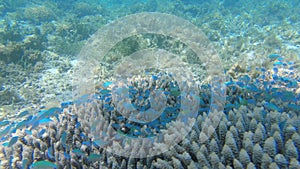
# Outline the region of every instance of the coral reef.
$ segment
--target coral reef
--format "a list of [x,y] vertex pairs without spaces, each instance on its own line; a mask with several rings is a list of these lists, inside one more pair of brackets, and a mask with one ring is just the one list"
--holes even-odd
[[[170,168],[178,167],[199,168],[206,168],[238,167],[245,168],[250,165],[260,168],[266,168],[276,166],[283,168],[295,168],[299,167],[298,146],[300,136],[296,130],[298,118],[288,119],[286,125],[282,128],[278,124],[278,119],[286,118],[289,114],[281,114],[277,112],[272,112],[263,120],[261,116],[262,107],[255,107],[254,111],[243,106],[238,109],[230,112],[228,117],[223,116],[221,121],[219,127],[213,137],[204,144],[199,143],[197,132],[202,129],[201,125],[194,126],[194,131],[180,143],[171,150],[159,156],[148,159],[133,159],[133,160],[107,154],[100,148],[90,143],[91,139],[84,136],[85,130],[79,126],[76,118],[66,110],[57,118],[51,118],[53,121],[49,123],[49,127],[44,126],[31,130],[32,135],[30,136],[23,130],[16,133],[19,137],[17,142],[9,147],[1,147],[2,151],[6,156],[13,155],[14,158],[11,164],[2,157],[2,167],[9,166],[15,167],[28,166],[33,162],[43,159],[51,161],[55,161],[59,169],[65,167],[69,168],[78,166],[85,167],[99,168],[99,166],[110,168],[117,168],[121,167],[135,168],[139,166],[150,168],[159,168],[163,167]],[[201,124],[201,119],[208,115],[204,114],[198,117],[198,123]],[[282,134],[290,130],[289,135],[285,136]],[[99,155],[98,159],[92,159],[97,154]],[[273,123],[264,124],[264,122],[273,121]],[[251,123],[252,122],[254,127],[250,129]],[[29,159],[25,163],[24,159]],[[277,118],[273,119],[273,115]],[[22,152],[16,150],[24,150]],[[18,155],[22,154],[22,158]],[[291,130],[288,128],[295,128]]]
[[[15,1],[6,1],[3,3],[5,15],[1,21],[0,38],[0,54],[4,56],[0,60],[17,63],[17,59],[18,61],[29,47],[40,52],[47,50],[63,55],[76,55],[78,51],[86,39],[98,29],[109,21],[122,15],[133,13],[137,11],[157,11],[167,13],[171,13],[189,20],[196,25],[200,27],[215,44],[224,60],[224,65],[226,70],[230,68],[233,64],[237,62],[245,67],[255,65],[258,63],[262,65],[267,63],[260,63],[268,53],[280,53],[293,59],[299,59],[298,54],[299,34],[297,30],[297,22],[291,22],[292,19],[297,21],[299,17],[297,10],[299,3],[279,1],[261,2],[257,1],[250,3],[244,0],[240,0],[234,3],[230,0],[219,3],[214,0],[207,2],[202,1],[190,3],[183,1],[170,2],[168,1],[158,3],[154,0],[146,1],[133,6],[134,2],[119,2],[116,4],[108,4],[105,2],[78,2],[74,0],[65,2],[52,1],[48,2],[30,1],[24,9],[26,4],[24,0],[19,0]],[[29,65],[28,69],[32,69],[35,64],[35,60],[28,60]],[[259,10],[250,10],[252,6]],[[269,7],[260,10],[261,6]],[[38,29],[41,33],[33,31]],[[270,25],[270,21],[275,24]],[[27,60],[24,55],[23,59]]]
[[[0,157],[1,167],[25,168],[45,166],[60,168],[253,168],[299,168],[300,141],[299,124],[299,65],[300,38],[298,29],[300,16],[299,11],[300,3],[296,1],[251,1],[243,0],[235,1],[229,0],[219,1],[215,0],[207,1],[163,1],[149,0],[142,3],[114,0],[118,3],[93,1],[93,5],[85,1],[70,0],[66,1],[50,1],[0,0],[0,122]],[[118,131],[131,136],[138,136],[142,132],[138,126],[130,124],[123,126],[116,125],[118,115],[106,113],[114,107],[109,96],[110,92],[99,83],[97,96],[105,99],[81,100],[89,109],[84,109],[81,104],[64,102],[61,108],[37,111],[41,107],[49,108],[62,101],[71,99],[72,91],[71,77],[73,64],[72,58],[78,51],[87,38],[100,27],[116,18],[140,11],[156,11],[173,14],[185,18],[202,29],[219,51],[228,74],[226,106],[217,129],[204,143],[199,141],[199,132],[208,127],[202,123],[209,114],[210,90],[208,86],[201,86],[200,101],[201,108],[195,125],[187,137],[168,151],[160,155],[147,158],[126,158],[105,152],[105,142],[99,144],[91,134],[87,122],[79,114],[90,110],[106,114],[105,118],[112,120],[110,124]],[[121,42],[116,48],[125,54],[141,49],[161,46],[167,48],[171,46],[178,52],[187,47],[180,42],[173,41],[168,37],[146,35],[142,37],[132,37]],[[184,62],[191,64],[199,62],[189,55],[182,55]],[[118,56],[114,53],[106,57],[110,63],[118,61]],[[16,111],[25,107],[32,107],[32,112],[23,111],[19,114],[15,114]],[[168,99],[172,106],[177,106],[178,100]],[[283,57],[299,64],[282,61]],[[177,95],[179,91],[173,90],[172,94]],[[168,136],[167,140],[171,140],[173,136]],[[102,104],[109,107],[101,108]],[[106,130],[110,133],[111,128]],[[96,70],[102,72],[106,70]],[[105,105],[105,101],[110,103]]]
[[[120,118],[115,118],[116,109],[109,109],[114,105],[109,98],[110,92],[107,88],[111,83],[104,84],[99,93],[91,97],[85,96],[74,102],[65,102],[61,104],[61,108],[52,108],[31,114],[25,111],[16,115],[17,119],[13,121],[1,121],[1,131],[2,143],[0,147],[2,154],[0,164],[4,167],[24,168],[42,165],[60,168],[167,168],[299,168],[299,151],[300,145],[299,120],[299,95],[289,92],[299,88],[299,77],[292,69],[293,64],[275,60],[273,70],[260,69],[260,75],[256,78],[245,77],[227,82],[228,90],[227,102],[224,111],[220,117],[220,123],[211,136],[203,140],[200,132],[208,127],[204,122],[211,112],[205,109],[200,109],[193,130],[180,142],[162,154],[146,158],[129,158],[116,155],[106,151],[105,147],[109,144],[106,140],[99,141],[90,133],[94,125],[84,116],[95,113],[102,116],[103,120],[100,127],[102,134],[112,135],[114,130],[118,130],[124,134],[133,134],[141,137],[142,132],[137,131],[125,121]],[[101,128],[101,126],[115,126],[122,122],[126,124],[128,129],[108,127]],[[205,96],[206,90],[201,90],[202,102],[209,104],[209,97]],[[163,136],[165,140],[172,140],[173,134]],[[181,124],[176,124],[173,130],[182,129]],[[136,141],[136,146],[142,149],[141,143]],[[137,97],[133,95],[132,98],[140,105]],[[5,137],[10,134],[14,137]]]

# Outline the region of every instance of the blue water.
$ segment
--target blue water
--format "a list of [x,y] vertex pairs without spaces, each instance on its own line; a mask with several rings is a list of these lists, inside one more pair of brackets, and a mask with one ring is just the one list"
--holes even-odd
[[[294,0],[178,0],[174,1],[142,0],[51,0],[47,1],[37,0],[2,0],[0,4],[0,168],[119,168],[204,168],[220,168],[224,167],[243,168],[254,166],[258,168],[300,168],[300,163],[300,61],[300,0]],[[108,25],[115,22],[122,21],[124,17],[142,12],[166,13],[183,19],[194,25],[203,32],[208,43],[213,46],[222,64],[215,67],[225,73],[224,88],[224,103],[220,120],[217,126],[212,126],[215,130],[204,143],[200,141],[199,133],[206,130],[204,123],[212,108],[219,105],[213,102],[214,85],[209,83],[211,79],[205,70],[205,64],[189,44],[173,37],[148,32],[125,38],[118,42],[110,49],[99,63],[92,63],[98,67],[88,69],[87,74],[77,74],[75,65],[80,58],[86,43],[92,42],[91,38]],[[183,111],[188,110],[183,101],[185,97],[198,104],[196,112],[197,121],[182,142],[176,143],[175,150],[148,158],[137,158],[133,160],[116,153],[105,153],[105,146],[111,146],[111,140],[105,140],[94,134],[110,135],[110,131],[99,131],[99,122],[97,118],[103,118],[117,134],[114,138],[118,141],[124,137],[133,138],[152,138],[159,136],[160,141],[165,140],[159,134],[169,126],[178,116],[183,110],[182,122],[187,127],[190,122],[188,113]],[[114,81],[111,71],[132,54],[147,49],[159,49],[166,50],[181,57],[173,65],[184,67],[186,72],[193,71],[193,77],[179,78],[183,83],[177,81],[176,76],[166,70],[148,68],[146,60],[139,62],[126,70],[130,72],[138,67],[147,67],[140,73],[141,77],[131,73],[127,89],[111,87],[122,81]],[[73,98],[73,91],[79,90],[74,81],[73,76],[81,78],[80,87],[84,86],[82,90],[93,91]],[[182,90],[179,85],[188,83],[197,84],[199,92]],[[141,121],[147,112],[153,112],[151,117],[161,113],[159,117],[149,122]],[[113,36],[115,30],[123,30],[125,35],[132,22],[122,28],[110,28]],[[94,78],[95,86],[90,86],[84,76]],[[169,61],[159,60],[150,60],[158,64],[168,65]],[[163,103],[169,105],[164,109],[154,108]],[[104,51],[105,47],[97,46],[95,52]],[[77,107],[89,105],[85,112]],[[166,30],[164,23],[158,23],[155,28],[161,26]],[[164,98],[155,98],[160,93]],[[153,105],[155,99],[161,102]],[[128,116],[128,110],[135,112]],[[124,146],[126,141],[118,142]],[[106,43],[114,42],[111,38]],[[87,60],[93,56],[87,55]],[[160,76],[166,72],[167,76]]]

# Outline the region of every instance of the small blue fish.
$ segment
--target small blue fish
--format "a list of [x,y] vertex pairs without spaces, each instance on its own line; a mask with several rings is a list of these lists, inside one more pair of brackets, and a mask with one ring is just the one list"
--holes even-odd
[[52,107],[54,108],[51,108],[47,111],[46,116],[47,114],[49,118],[50,117],[57,114],[62,112],[62,109],[58,107]]
[[64,156],[66,159],[70,159],[71,157],[68,153],[64,152]]
[[107,109],[108,112],[115,110],[113,109],[115,108],[111,106],[110,105]]
[[152,133],[151,129],[150,128],[146,128],[145,131],[146,132],[150,134],[151,133]]
[[67,148],[67,144],[66,141],[67,137],[67,133],[64,131],[61,136],[61,142],[63,147],[66,148]]
[[29,115],[25,120],[29,121],[33,119],[35,117],[33,115]]
[[9,143],[10,142],[4,142],[2,145],[6,147],[8,147]]
[[283,99],[281,100],[285,102],[294,101],[295,103],[296,99],[295,101],[295,96],[293,92],[287,91],[281,91],[283,92],[279,92],[281,93],[281,97],[279,98]]
[[137,99],[141,101],[142,100],[145,98],[142,96],[138,96]]
[[0,122],[0,127],[8,125],[10,122],[11,121],[5,120]]
[[244,83],[248,84],[251,80],[251,77],[249,75],[245,75],[241,77],[243,78],[241,79],[245,82]]
[[0,138],[1,138],[5,135],[9,133],[11,129],[11,125],[8,126],[3,130],[0,132]]
[[288,108],[294,111],[299,113],[300,111],[300,106],[292,103],[291,103],[287,105]]
[[113,99],[111,98],[106,98],[105,101],[107,103],[111,101]]
[[47,151],[48,158],[53,159],[55,159],[52,145],[51,147],[48,148],[48,153]]
[[114,122],[111,126],[116,129],[120,128],[120,125],[115,123]]
[[203,112],[207,112],[211,109],[206,107],[207,108],[203,108],[201,107],[198,112],[202,113]]
[[105,89],[101,90],[100,92],[102,95],[107,94],[108,94],[112,91]]
[[292,76],[296,73],[294,72],[290,72],[289,75]]
[[282,131],[283,129],[286,125],[287,119],[284,120],[279,122],[279,127]]
[[30,111],[25,110],[27,111],[24,111],[17,115],[17,118],[20,118],[25,116],[30,113],[28,112]]
[[155,128],[159,126],[159,123],[158,119],[156,119],[148,123],[148,127],[153,128]]
[[140,136],[141,134],[141,132],[140,131],[136,131],[132,134],[135,136]]
[[111,106],[108,104],[104,104],[103,107],[105,109],[107,109]]
[[199,98],[199,102],[201,106],[207,105],[206,104],[203,98]]
[[158,76],[154,75],[152,75],[152,79],[155,81],[158,80]]
[[168,91],[164,91],[165,96],[166,95],[170,95],[171,93]]
[[73,102],[72,101],[68,101],[66,102],[62,102],[61,104],[61,108],[66,108],[70,105],[73,105]]
[[273,81],[274,79],[275,81],[279,79],[277,74],[272,74]]
[[104,100],[106,98],[103,96],[99,96],[98,99],[100,100]]
[[85,103],[89,101],[90,101],[91,97],[91,95],[90,94],[86,94],[82,96],[75,101],[74,100],[74,104],[78,104]]
[[125,118],[124,116],[119,116],[117,117],[118,121],[122,121],[126,119]]
[[128,128],[134,127],[133,126],[133,125],[128,123],[124,125]]
[[296,80],[291,80],[287,85],[288,88],[297,88],[298,86],[298,84]]
[[73,149],[72,152],[77,155],[81,156],[85,156],[85,153],[83,152],[79,149]]
[[42,136],[46,131],[46,129],[42,129],[38,134],[38,137],[41,138]]
[[242,88],[244,87],[244,82],[236,82],[237,85]]
[[256,100],[254,99],[249,99],[246,101],[250,104],[256,105],[254,104],[256,104]]
[[246,86],[246,90],[247,89],[252,92],[260,92],[261,91],[257,86],[253,84],[248,84],[250,85]]
[[88,156],[88,160],[91,162],[95,162],[100,160],[102,156],[101,154],[91,154]]
[[28,125],[30,122],[30,120],[24,120],[22,121],[17,123],[15,129],[19,129],[23,127]]
[[13,136],[9,142],[8,147],[10,147],[15,144],[18,140],[18,136],[14,136],[14,138]]
[[37,127],[40,123],[40,119],[42,124],[44,122],[49,122],[49,117],[55,116],[59,114],[59,113],[63,111],[62,110],[61,108],[60,108],[55,107],[51,108],[47,110],[43,110],[39,112],[37,116],[33,117],[32,121],[31,119],[32,126],[33,128]]
[[129,89],[129,93],[133,95],[134,95],[138,94],[138,90],[134,89]]
[[80,122],[76,122],[75,126],[78,130],[79,127],[81,127],[81,123]]
[[237,105],[235,104],[229,103],[225,105],[225,109],[230,109],[237,108]]
[[274,104],[269,102],[267,102],[264,104],[265,108],[266,108],[270,110],[276,111],[280,112],[280,110],[277,105]]
[[287,83],[291,81],[291,78],[287,77],[280,77],[280,79],[282,82]]
[[31,129],[32,129],[36,128],[39,124],[39,120],[38,122],[37,119],[35,119],[31,121],[32,125]]
[[3,142],[9,139],[11,137],[7,136],[2,136],[4,137],[0,137],[0,142]]
[[282,65],[284,63],[280,61],[276,61],[276,63],[275,61],[273,65],[275,66]]
[[84,140],[89,138],[85,135],[85,134],[81,132],[80,135],[80,137]]
[[27,135],[32,135],[32,132],[30,130],[26,129],[25,132]]
[[273,68],[274,73],[277,74],[278,72],[278,68]]
[[27,159],[23,159],[22,162],[22,169],[27,169],[29,166],[29,160]]
[[102,86],[105,88],[109,87],[112,83],[113,85],[113,82],[105,82]]
[[270,54],[268,57],[273,60],[277,59],[277,58],[281,56],[278,54]]
[[94,142],[93,140],[93,145],[96,147],[102,147],[107,145],[109,143],[102,140],[95,140]]
[[12,128],[10,132],[11,133],[16,133],[17,129],[13,128]]
[[45,118],[38,121],[39,124],[43,124],[48,123],[54,121],[49,118]]
[[278,61],[283,61],[284,59],[284,58],[280,56],[280,57],[277,58]]
[[247,105],[248,104],[247,100],[243,99],[240,95],[239,97],[239,103],[242,105]]
[[56,164],[49,161],[38,161],[34,162],[31,166],[30,164],[30,169],[56,169],[58,168]]
[[91,146],[91,142],[89,141],[86,141],[82,142],[82,144],[88,146],[88,147]]

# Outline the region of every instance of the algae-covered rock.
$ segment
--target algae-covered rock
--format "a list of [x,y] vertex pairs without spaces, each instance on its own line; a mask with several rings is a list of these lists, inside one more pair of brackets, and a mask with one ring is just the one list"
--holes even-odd
[[46,21],[51,21],[55,19],[56,17],[55,13],[50,9],[45,6],[39,5],[41,6],[34,6],[25,8],[24,13],[24,19],[26,19],[32,21],[36,23],[38,23]]
[[99,5],[96,4],[92,5],[88,3],[84,2],[77,2],[74,7],[74,12],[77,16],[82,17],[89,15],[102,14],[103,14],[103,8]]
[[5,6],[2,4],[0,4],[0,15],[3,15],[5,11]]
[[264,43],[266,46],[275,49],[273,48],[277,49],[275,48],[279,49],[278,48],[280,49],[282,46],[282,41],[279,36],[274,33],[271,33],[270,35],[266,37]]
[[0,59],[5,62],[7,63],[12,62],[17,63],[21,57],[23,53],[23,48],[22,43],[14,42],[9,42],[6,44],[0,44],[0,54],[2,57]]
[[31,49],[24,51],[24,55],[21,58],[21,62],[19,64],[23,66],[29,68],[27,67],[32,66],[34,65],[38,62],[43,60],[43,56],[44,56],[42,52],[38,50],[34,50]]
[[0,20],[0,42],[5,43],[3,42],[12,41],[21,41],[22,39],[22,31],[23,31],[20,25],[17,21],[13,20]]
[[8,105],[15,104],[22,101],[22,100],[19,95],[18,95],[16,91],[12,90],[8,89],[10,88],[6,88],[3,86],[0,88],[4,90],[0,91],[0,106],[4,105]]

